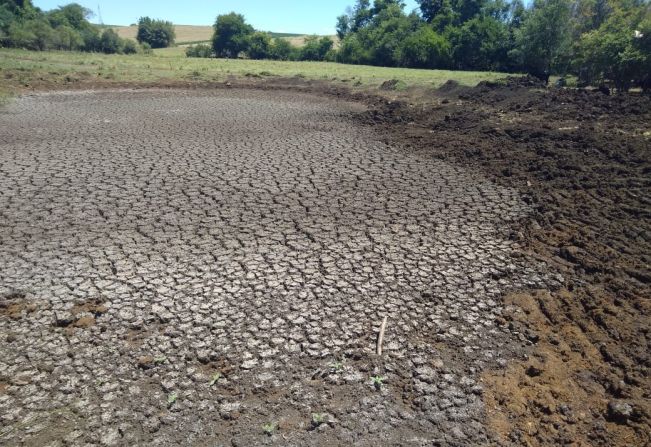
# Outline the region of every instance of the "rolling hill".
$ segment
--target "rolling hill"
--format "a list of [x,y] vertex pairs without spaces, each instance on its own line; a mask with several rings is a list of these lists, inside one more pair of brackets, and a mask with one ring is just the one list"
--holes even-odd
[[[176,37],[176,43],[179,45],[185,45],[202,42],[207,42],[211,40],[213,32],[213,26],[175,25]],[[289,40],[294,46],[302,46],[307,35],[287,33],[280,33],[270,32],[271,36],[275,38],[281,38]],[[130,26],[118,26],[112,27],[121,37],[135,40],[138,27],[134,25]],[[336,43],[338,40],[336,36],[330,36]]]

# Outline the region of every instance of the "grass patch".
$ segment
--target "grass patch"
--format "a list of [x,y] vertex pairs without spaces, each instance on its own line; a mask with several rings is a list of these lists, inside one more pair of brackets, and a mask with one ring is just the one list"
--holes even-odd
[[12,100],[13,96],[10,92],[11,91],[5,90],[5,86],[1,86],[3,87],[0,87],[0,108],[7,106],[10,102]]
[[222,82],[234,78],[244,78],[251,75],[301,78],[307,80],[325,80],[342,83],[359,90],[370,90],[377,89],[388,80],[396,80],[395,90],[404,90],[414,87],[433,89],[452,79],[465,86],[473,86],[482,81],[494,81],[507,75],[503,73],[392,68],[342,64],[326,62],[300,62],[186,58],[184,48],[174,47],[154,51],[152,55],[109,55],[89,53],[56,51],[38,52],[14,49],[0,49],[0,76],[5,82],[4,90],[10,92],[21,88],[42,85],[49,87],[69,84],[76,81],[87,84],[100,83],[147,83],[185,81],[198,78],[203,81]]

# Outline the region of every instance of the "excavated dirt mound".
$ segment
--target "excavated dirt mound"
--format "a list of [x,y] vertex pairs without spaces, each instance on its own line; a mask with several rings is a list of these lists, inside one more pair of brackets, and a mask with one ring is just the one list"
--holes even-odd
[[490,389],[488,411],[501,438],[522,445],[645,445],[650,442],[651,392],[649,369],[651,362],[650,338],[651,252],[651,98],[632,94],[609,96],[597,91],[547,89],[530,78],[496,83],[483,83],[474,88],[463,88],[451,82],[443,86],[433,104],[417,105],[392,101],[366,113],[361,119],[384,132],[386,142],[400,142],[414,152],[466,166],[520,191],[535,210],[510,237],[526,245],[522,255],[538,259],[567,278],[563,288],[557,291],[540,290],[506,297],[517,311],[503,323],[536,333],[530,360],[484,376]]

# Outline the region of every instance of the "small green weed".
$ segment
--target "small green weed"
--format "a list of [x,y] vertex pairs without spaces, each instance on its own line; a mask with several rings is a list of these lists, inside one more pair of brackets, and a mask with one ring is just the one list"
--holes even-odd
[[219,380],[221,377],[221,373],[215,373],[212,377],[209,386],[211,387],[215,385]]
[[276,423],[271,422],[266,424],[262,425],[263,432],[269,436],[272,436],[276,431],[278,427]]
[[378,375],[371,377],[372,383],[375,387],[375,388],[379,390],[383,385],[386,378]]
[[321,413],[313,413],[312,416],[312,424],[315,426],[319,426],[327,421],[327,414]]
[[330,369],[336,372],[342,371],[344,369],[344,365],[343,362],[339,361],[335,361],[329,365]]

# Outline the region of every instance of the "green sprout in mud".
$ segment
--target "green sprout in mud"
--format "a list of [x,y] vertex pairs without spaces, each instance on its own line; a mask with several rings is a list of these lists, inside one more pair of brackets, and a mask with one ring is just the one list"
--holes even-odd
[[312,422],[314,426],[319,426],[324,423],[326,422],[327,415],[322,413],[313,413],[312,416]]
[[379,390],[382,386],[384,384],[384,380],[386,380],[386,378],[378,375],[371,377],[372,383],[375,387],[375,388]]
[[342,371],[344,366],[342,361],[336,361],[332,363],[329,366],[331,369],[337,372]]
[[174,393],[169,394],[167,400],[168,406],[170,406],[170,407],[175,404],[178,398],[178,394],[176,392],[172,392]]
[[264,433],[270,436],[274,434],[277,429],[277,424],[272,422],[265,424],[262,427]]
[[209,385],[211,387],[215,385],[219,380],[221,377],[221,373],[215,373],[212,377],[210,382]]

